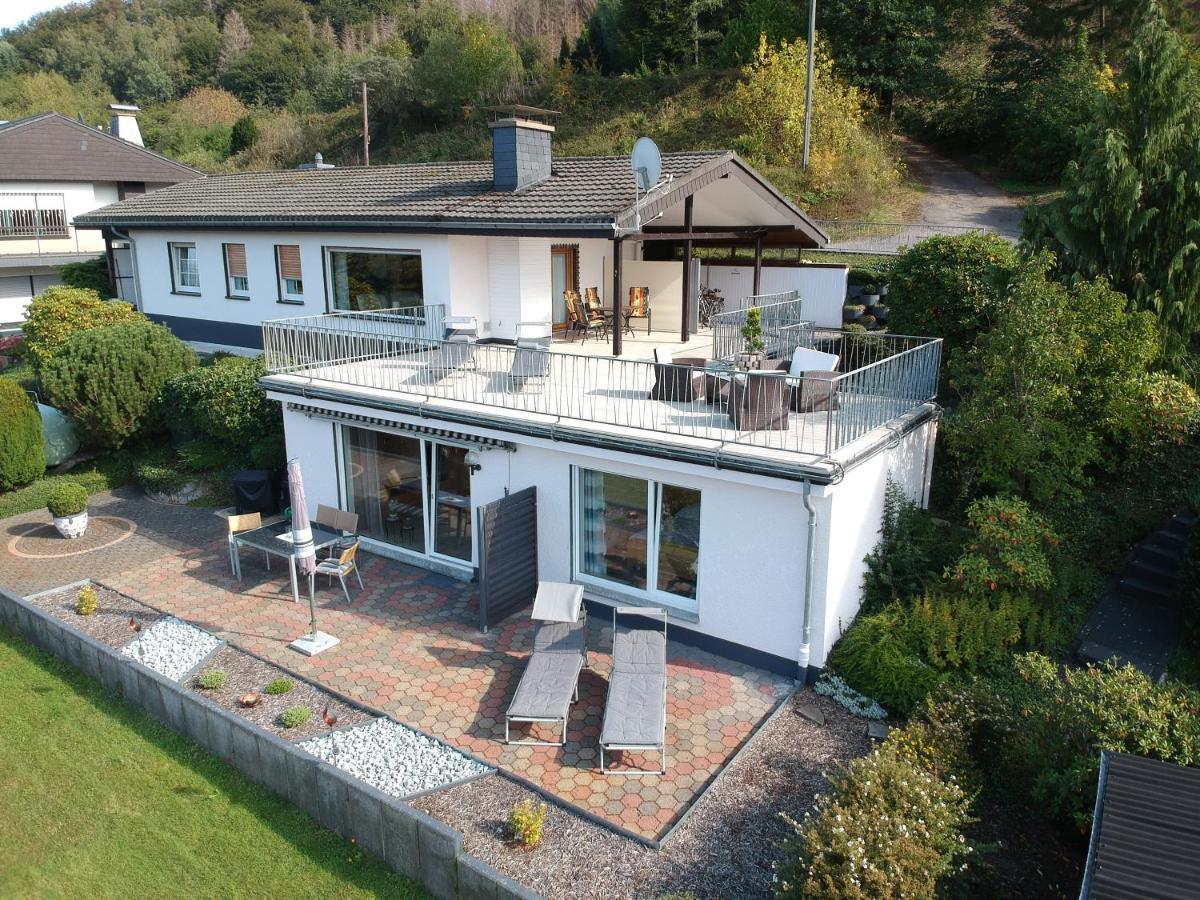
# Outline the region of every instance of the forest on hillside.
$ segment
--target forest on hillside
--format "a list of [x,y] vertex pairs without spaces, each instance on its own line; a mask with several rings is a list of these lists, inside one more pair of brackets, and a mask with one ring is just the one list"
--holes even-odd
[[[486,105],[516,101],[563,110],[557,145],[565,153],[625,153],[639,134],[650,134],[667,149],[734,147],[808,207],[826,215],[865,215],[905,203],[903,163],[894,135],[904,131],[1026,182],[1054,184],[1074,152],[1076,131],[1122,62],[1136,0],[822,0],[819,7],[813,167],[799,168],[807,4],[798,0],[96,0],[43,14],[0,36],[0,119],[54,109],[99,125],[109,101],[137,102],[144,110],[142,124],[149,146],[210,172],[292,166],[319,151],[339,165],[361,162],[360,91],[368,85],[373,162],[481,157],[488,137],[480,125]],[[1192,27],[1186,3],[1169,0],[1166,12],[1179,27]]]

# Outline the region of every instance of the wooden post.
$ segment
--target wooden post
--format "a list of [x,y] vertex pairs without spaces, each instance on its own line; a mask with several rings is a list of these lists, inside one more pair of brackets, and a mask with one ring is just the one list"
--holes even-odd
[[755,237],[754,252],[754,261],[753,284],[752,294],[756,296],[760,294],[762,261],[762,235],[760,234]]
[[683,261],[681,341],[686,343],[690,337],[690,309],[695,293],[695,288],[691,283],[691,262],[693,250],[692,234],[693,222],[693,195],[689,194],[685,199],[684,214],[684,227],[687,234],[684,245]]
[[613,338],[612,343],[613,354],[616,358],[622,355],[622,333],[621,270],[623,242],[622,237],[613,237],[613,250],[612,317]]

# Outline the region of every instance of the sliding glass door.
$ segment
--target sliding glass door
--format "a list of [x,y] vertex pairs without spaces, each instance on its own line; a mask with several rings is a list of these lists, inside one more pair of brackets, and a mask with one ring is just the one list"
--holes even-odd
[[701,494],[698,490],[590,469],[575,469],[577,524],[575,531],[575,564],[577,576],[628,592],[646,595],[646,599],[689,609],[696,608],[700,543]]
[[360,534],[422,555],[441,556],[471,562],[473,536],[470,491],[470,472],[465,460],[466,448],[399,434],[342,426],[342,439],[347,509],[358,514]]

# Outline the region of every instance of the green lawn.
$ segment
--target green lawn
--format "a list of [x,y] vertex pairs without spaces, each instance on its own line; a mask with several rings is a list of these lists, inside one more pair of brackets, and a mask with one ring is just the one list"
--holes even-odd
[[7,630],[0,628],[0,897],[113,898],[222,897],[426,897],[422,889],[366,855],[277,796],[245,779],[240,773]]

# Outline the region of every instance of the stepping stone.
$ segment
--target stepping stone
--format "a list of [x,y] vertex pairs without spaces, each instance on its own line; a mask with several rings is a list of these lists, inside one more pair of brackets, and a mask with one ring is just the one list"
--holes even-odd
[[867,736],[874,741],[882,741],[886,739],[890,732],[890,727],[885,722],[874,720],[867,723]]
[[797,712],[804,718],[817,725],[825,725],[825,716],[821,709],[812,703],[807,703],[798,707]]

